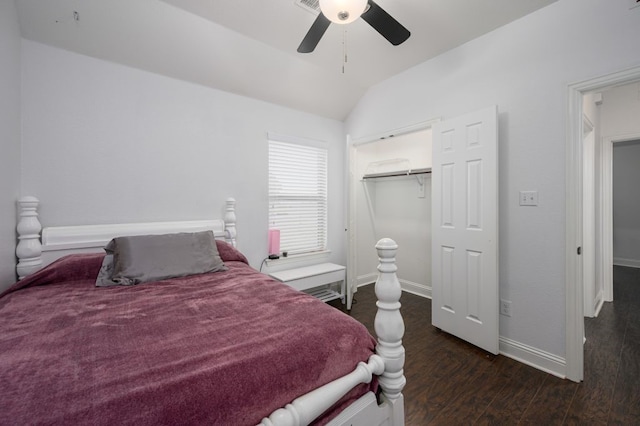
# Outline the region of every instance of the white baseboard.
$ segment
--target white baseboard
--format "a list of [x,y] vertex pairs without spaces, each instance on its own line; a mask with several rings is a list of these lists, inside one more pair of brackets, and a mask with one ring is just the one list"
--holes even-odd
[[407,280],[399,279],[401,286],[402,290],[419,296],[431,299],[432,297],[432,290],[431,286],[428,286],[424,284],[415,283]]
[[640,268],[640,260],[633,259],[615,258],[613,260],[613,264],[617,266],[623,266],[627,267]]
[[372,273],[368,274],[362,275],[356,278],[357,282],[357,287],[358,287],[374,283],[376,282],[378,276],[377,273]]
[[499,343],[500,354],[508,357],[525,364],[563,379],[566,378],[566,359],[544,351],[521,343],[504,337],[500,336]]
[[[399,279],[402,290],[419,296],[431,299],[432,297],[432,289],[430,286],[413,282],[407,280]],[[374,273],[362,275],[357,277],[357,287],[372,284],[376,282],[378,275]]]

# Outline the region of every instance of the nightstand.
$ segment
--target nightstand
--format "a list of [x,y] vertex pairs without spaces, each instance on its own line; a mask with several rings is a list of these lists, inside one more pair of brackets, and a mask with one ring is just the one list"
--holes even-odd
[[[346,267],[344,266],[331,263],[325,263],[292,269],[278,271],[268,274],[273,278],[290,286],[298,290],[310,290],[308,293],[326,302],[332,300],[340,298],[343,304],[345,303],[346,293],[346,285],[345,281],[346,275]],[[324,286],[341,281],[339,293]]]

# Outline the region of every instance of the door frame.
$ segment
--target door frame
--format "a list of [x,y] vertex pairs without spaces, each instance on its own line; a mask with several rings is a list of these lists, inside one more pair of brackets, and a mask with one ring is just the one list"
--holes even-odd
[[357,271],[358,257],[356,244],[358,232],[357,224],[355,220],[356,210],[355,193],[359,179],[356,175],[357,155],[357,147],[361,145],[374,142],[391,137],[428,129],[442,120],[438,117],[411,125],[358,138],[353,139],[349,133],[346,137],[346,153],[347,157],[346,164],[346,177],[348,181],[347,199],[345,204],[347,207],[346,211],[347,237],[347,277],[346,290],[351,297],[347,300],[352,301],[353,295],[357,292],[358,282]]
[[582,171],[583,163],[582,159],[583,127],[583,95],[589,92],[600,90],[612,85],[627,84],[640,80],[640,67],[636,67],[569,85],[567,95],[567,112],[565,158],[566,166],[565,180],[566,200],[565,229],[565,301],[566,305],[565,320],[565,361],[566,365],[565,374],[566,378],[577,382],[582,381],[584,376],[584,354],[583,349],[584,327],[584,304],[582,282],[582,258],[577,253],[578,247],[582,247]]
[[[596,168],[596,156],[597,142],[595,138],[595,126],[589,119],[587,115],[583,114],[583,219],[583,277],[584,315],[588,317],[593,317],[597,315],[595,308],[594,310],[595,298],[595,294],[591,291],[586,291],[584,283],[589,283],[596,287],[596,267],[598,260],[596,251],[597,241],[597,237],[593,231],[596,229],[596,205],[595,198],[597,191],[595,176]],[[591,231],[592,237],[589,238],[588,230]],[[588,140],[590,141],[587,147]]]
[[600,259],[601,273],[601,277],[603,284],[603,300],[609,302],[613,301],[613,265],[614,261],[613,252],[613,148],[616,143],[640,140],[640,133],[629,133],[602,137],[602,144],[600,154],[600,169],[601,173],[600,198],[602,225],[599,236],[601,241],[602,251]]

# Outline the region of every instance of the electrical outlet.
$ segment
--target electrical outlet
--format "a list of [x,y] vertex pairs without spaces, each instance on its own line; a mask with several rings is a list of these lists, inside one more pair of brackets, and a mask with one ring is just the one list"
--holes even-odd
[[512,302],[508,300],[502,299],[500,299],[500,314],[509,317],[511,317],[511,306]]
[[520,206],[537,206],[538,204],[538,192],[536,191],[520,191],[519,195],[519,202]]

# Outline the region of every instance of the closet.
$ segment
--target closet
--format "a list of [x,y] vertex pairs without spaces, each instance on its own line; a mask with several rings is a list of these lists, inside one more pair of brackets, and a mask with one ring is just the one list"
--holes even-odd
[[350,235],[350,262],[352,286],[371,283],[376,280],[378,259],[374,247],[379,238],[390,237],[400,246],[396,257],[399,280],[404,290],[430,297],[431,293],[431,182],[432,151],[431,127],[421,129],[382,139],[353,144],[350,151],[351,186],[350,197],[350,222],[353,229]]

